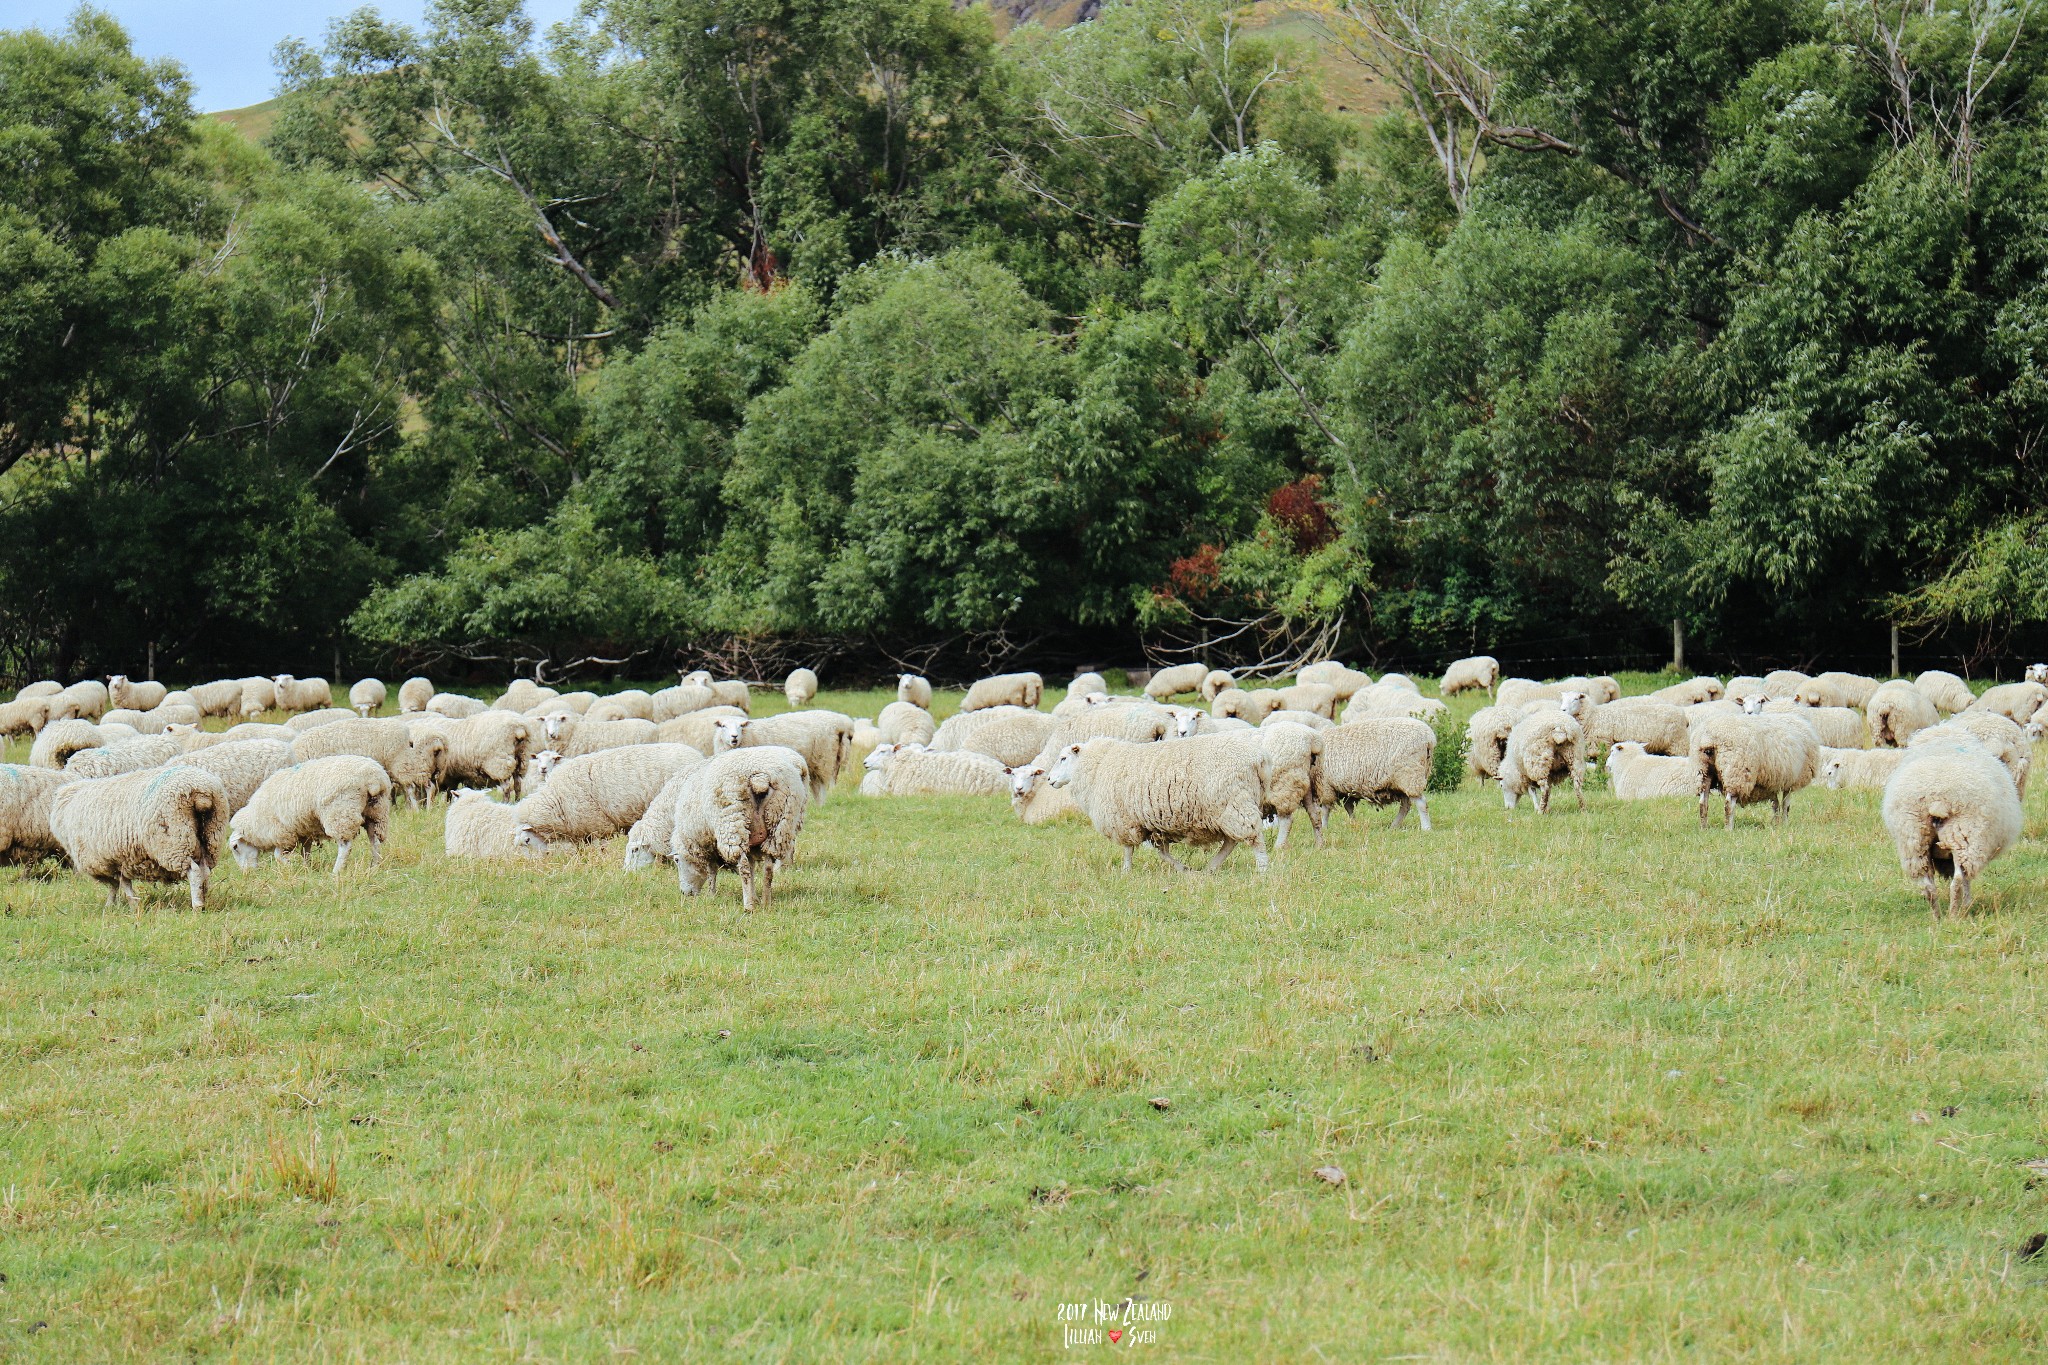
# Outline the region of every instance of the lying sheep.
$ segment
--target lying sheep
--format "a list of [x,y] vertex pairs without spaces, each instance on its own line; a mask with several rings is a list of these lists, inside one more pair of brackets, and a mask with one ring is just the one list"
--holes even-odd
[[1036,709],[1042,697],[1043,685],[1041,676],[1034,672],[1019,672],[983,678],[970,687],[959,708],[963,713],[1004,705]]
[[709,756],[713,752],[718,722],[727,719],[747,719],[746,713],[731,707],[714,706],[682,715],[656,726],[654,743],[687,743]]
[[696,749],[682,744],[648,744],[601,751],[563,761],[537,790],[517,804],[514,844],[524,850],[545,855],[551,843],[591,843],[628,831],[646,815],[659,793],[675,778],[695,771],[710,760]]
[[32,735],[40,731],[49,721],[50,703],[48,698],[39,696],[14,700],[0,705],[0,743],[19,736]]
[[111,707],[146,712],[152,710],[164,700],[169,690],[164,684],[154,681],[133,681],[127,675],[115,674],[109,678],[107,686]]
[[1009,771],[1000,762],[981,753],[962,751],[935,751],[916,746],[879,745],[864,759],[865,774],[859,788],[863,797],[940,795],[945,796],[1005,795],[1011,791]]
[[1274,709],[1311,712],[1334,722],[1337,713],[1338,701],[1337,689],[1327,684],[1298,683],[1274,691],[1277,703]]
[[1809,723],[1824,746],[1843,748],[1868,748],[1870,737],[1866,722],[1862,714],[1851,708],[1828,706],[1809,706],[1790,698],[1764,698],[1753,696],[1745,700],[1743,708],[1746,714],[1792,714]]
[[405,680],[399,687],[399,707],[401,715],[409,715],[425,711],[435,694],[434,684],[425,677],[415,676]]
[[1296,674],[1297,684],[1329,686],[1335,690],[1339,702],[1348,702],[1359,690],[1373,685],[1374,681],[1369,673],[1351,668],[1338,661],[1327,660],[1308,664]]
[[2038,662],[2027,666],[2024,675],[2024,680],[2031,683],[2048,686],[2048,663]]
[[935,737],[936,723],[927,709],[907,702],[894,701],[884,707],[875,723],[878,734],[878,742],[897,744],[920,744],[930,747]]
[[1012,810],[1023,823],[1030,826],[1042,825],[1066,816],[1080,814],[1069,789],[1052,787],[1048,780],[1049,768],[1044,763],[1035,762],[1010,769]]
[[1768,699],[1770,695],[1767,682],[1764,677],[1752,675],[1737,675],[1729,679],[1724,690],[1725,698],[1740,705],[1743,701],[1753,696],[1762,696]]
[[384,707],[388,696],[386,685],[374,677],[362,679],[353,684],[349,692],[350,707],[363,717],[369,717]]
[[2024,726],[2048,704],[2048,687],[2038,682],[2027,681],[1992,686],[1966,709],[1967,713],[1995,713],[2013,721],[2016,725]]
[[1951,672],[1939,670],[1928,670],[1917,675],[1913,681],[1913,687],[1933,703],[1938,710],[1951,714],[1967,710],[1975,699],[1964,680]]
[[1723,692],[1722,684],[1717,678],[1701,676],[1667,686],[1649,694],[1647,699],[1659,701],[1683,707],[1720,699]]
[[272,679],[275,692],[275,708],[288,713],[303,713],[332,707],[333,690],[325,678],[298,678],[289,674],[279,674]]
[[1830,790],[1868,789],[1881,790],[1908,751],[1901,749],[1836,748],[1823,746],[1821,750],[1819,781]]
[[1066,689],[1066,700],[1071,701],[1083,700],[1093,693],[1108,693],[1108,684],[1100,673],[1092,671],[1078,672]]
[[522,775],[533,747],[537,727],[523,717],[498,710],[489,710],[463,719],[453,720],[431,715],[414,717],[404,722],[410,727],[440,734],[447,743],[443,772],[443,785],[497,787],[517,799]]
[[211,870],[215,865],[226,819],[227,795],[218,779],[200,769],[175,766],[96,780],[65,783],[55,794],[50,815],[51,832],[75,870],[107,886],[109,906],[120,896],[139,906],[134,881],[188,882],[193,909],[204,910]]
[[932,687],[929,681],[920,675],[906,673],[899,676],[896,697],[898,701],[930,710],[932,697]]
[[1163,702],[1181,694],[1198,692],[1210,669],[1204,663],[1187,663],[1163,668],[1154,672],[1143,688],[1144,694],[1154,700]]
[[274,680],[267,678],[251,677],[238,680],[241,691],[241,698],[237,711],[246,720],[277,709],[277,694]]
[[1233,676],[1228,670],[1212,669],[1204,675],[1198,690],[1204,704],[1213,704],[1216,697],[1223,691],[1236,686]]
[[611,748],[656,742],[659,728],[651,721],[637,718],[624,718],[612,720],[590,720],[571,714],[550,714],[540,718],[539,729],[545,736],[546,744],[570,758]]
[[32,746],[29,760],[30,766],[61,770],[66,766],[73,754],[86,749],[98,748],[112,741],[110,735],[92,722],[76,718],[51,721],[41,730]]
[[479,699],[455,693],[437,693],[429,699],[424,709],[425,713],[453,719],[468,719],[494,709]]
[[1282,700],[1277,690],[1269,689],[1245,690],[1234,688],[1220,692],[1211,704],[1211,715],[1220,718],[1238,718],[1256,726],[1271,712],[1282,708]]
[[1317,801],[1326,806],[1340,804],[1354,819],[1359,802],[1375,806],[1398,803],[1392,826],[1399,829],[1412,805],[1425,832],[1432,829],[1426,797],[1438,740],[1432,727],[1411,717],[1385,717],[1352,721],[1323,732]]
[[1940,725],[1916,733],[1909,743],[1908,749],[1951,738],[1959,732],[1979,742],[2008,769],[2020,797],[2025,798],[2032,757],[2032,745],[2024,730],[2002,714],[1965,712]]
[[62,848],[51,827],[51,815],[57,792],[74,779],[70,773],[22,765],[0,764],[0,865],[26,865],[61,856]]
[[781,746],[797,753],[804,761],[811,800],[823,801],[844,770],[851,747],[853,727],[850,717],[828,710],[810,710],[758,718],[729,718],[718,721],[714,727],[713,754],[749,747]]
[[1512,728],[1502,756],[1498,778],[1506,809],[1513,811],[1521,795],[1533,791],[1537,814],[1547,814],[1552,783],[1568,778],[1572,783],[1581,811],[1584,807],[1584,734],[1578,720],[1561,710],[1539,710],[1519,719]]
[[1503,705],[1497,704],[1481,708],[1468,719],[1466,770],[1481,782],[1498,779],[1501,763],[1511,731],[1520,718],[1519,712]]
[[405,792],[415,807],[426,804],[446,782],[449,739],[433,729],[412,725],[400,718],[368,718],[356,717],[299,733],[292,743],[292,762],[299,763],[330,756],[351,755],[373,759],[385,768],[394,788]]
[[1879,747],[1903,747],[1917,731],[1937,724],[1940,719],[1933,702],[1915,686],[1899,682],[1886,682],[1873,692],[1866,706],[1867,721],[1874,744]]
[[1454,661],[1446,670],[1439,684],[1439,695],[1447,697],[1466,690],[1483,690],[1491,699],[1499,679],[1500,665],[1492,656],[1475,656]]
[[495,800],[489,791],[461,787],[454,793],[446,812],[444,824],[444,852],[448,858],[510,858],[519,853],[515,841],[519,821],[516,805]]
[[1056,757],[1047,779],[1056,788],[1071,787],[1074,801],[1098,832],[1123,850],[1123,869],[1129,872],[1133,850],[1149,844],[1174,868],[1188,870],[1170,851],[1175,842],[1219,846],[1207,869],[1214,872],[1241,843],[1251,845],[1260,873],[1270,865],[1262,838],[1262,790],[1257,751],[1236,735],[1193,738],[1166,745],[1136,745],[1104,737],[1066,746]]
[[347,708],[323,707],[289,716],[285,723],[286,727],[297,733],[302,733],[330,724],[359,718],[354,711]]
[[374,760],[354,755],[338,755],[300,762],[269,777],[230,822],[229,847],[242,869],[252,870],[265,850],[281,859],[295,851],[308,850],[330,839],[338,845],[332,874],[341,874],[357,836],[369,837],[373,864],[379,860],[391,819],[391,781],[383,766]]
[[282,741],[257,739],[232,742],[189,751],[169,761],[168,766],[190,766],[209,773],[220,781],[227,795],[226,818],[244,809],[267,779],[291,765],[291,745]]
[[1810,676],[1798,670],[1780,669],[1766,674],[1763,679],[1763,688],[1768,697],[1775,699],[1791,699],[1800,688],[1812,681]]
[[977,727],[959,743],[959,750],[984,754],[1007,766],[1026,763],[1041,752],[1057,723],[1053,716],[1034,711],[1011,708],[996,708],[994,712],[971,713],[976,715],[1000,713],[1002,717],[993,723]]
[[173,737],[153,735],[77,752],[66,762],[64,771],[73,777],[84,780],[121,775],[161,765],[182,752],[182,742]]
[[693,896],[702,888],[714,892],[718,870],[735,868],[741,872],[743,909],[754,910],[756,873],[761,876],[760,907],[768,908],[776,868],[793,860],[807,808],[807,777],[801,756],[778,746],[757,746],[720,753],[693,772],[677,792],[670,844],[683,896]]
[[1994,859],[2020,840],[2023,824],[2021,801],[2007,768],[1974,739],[1946,738],[1912,747],[1884,788],[1882,818],[1894,841],[1903,874],[1921,885],[1934,918],[1942,917],[1936,887],[1938,876],[1951,878],[1949,911],[1952,916],[1970,907],[1972,882]]
[[1614,793],[1619,800],[1630,801],[1671,797],[1693,797],[1696,793],[1696,779],[1690,755],[1678,756],[1651,753],[1644,743],[1631,740],[1616,740],[1609,747],[1606,763]]
[[1717,789],[1723,793],[1726,828],[1733,830],[1735,806],[1772,801],[1775,824],[1782,825],[1788,817],[1791,795],[1813,782],[1819,773],[1820,743],[1812,727],[1796,714],[1712,715],[1693,725],[1691,750],[1702,829],[1706,827],[1710,794]]
[[294,742],[300,732],[286,726],[244,721],[223,732],[228,741],[263,740],[277,740],[288,745]]

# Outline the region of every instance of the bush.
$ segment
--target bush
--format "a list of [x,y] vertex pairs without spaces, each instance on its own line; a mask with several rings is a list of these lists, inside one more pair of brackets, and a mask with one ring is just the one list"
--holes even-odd
[[1428,789],[1430,793],[1455,791],[1460,787],[1465,776],[1465,764],[1469,741],[1464,727],[1452,712],[1443,712],[1429,722],[1437,737]]

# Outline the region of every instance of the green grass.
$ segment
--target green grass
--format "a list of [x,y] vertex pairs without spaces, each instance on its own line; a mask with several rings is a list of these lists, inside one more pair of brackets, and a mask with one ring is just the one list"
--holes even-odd
[[[404,812],[383,866],[222,868],[212,909],[193,915],[167,887],[132,914],[70,874],[0,879],[0,1359],[1036,1360],[1062,1355],[1060,1303],[1140,1297],[1172,1305],[1152,1351],[1172,1360],[2008,1360],[2048,1348],[2048,1261],[2018,1251],[2048,1220],[2041,1039],[2046,797],[2029,801],[2029,841],[1985,876],[1974,916],[1936,928],[1899,873],[1869,794],[1804,793],[1783,833],[1754,812],[1703,835],[1687,803],[1562,802],[1547,820],[1472,788],[1433,798],[1434,834],[1335,817],[1328,850],[1300,835],[1264,879],[1242,855],[1216,877],[1180,877],[1153,858],[1124,879],[1110,847],[1081,824],[1023,829],[1000,801],[862,800],[849,785],[814,814],[770,912],[743,916],[729,878],[716,898],[682,903],[671,876],[620,872],[616,845],[538,865],[450,865],[439,852],[439,813]],[[821,698],[872,715],[883,695]]]

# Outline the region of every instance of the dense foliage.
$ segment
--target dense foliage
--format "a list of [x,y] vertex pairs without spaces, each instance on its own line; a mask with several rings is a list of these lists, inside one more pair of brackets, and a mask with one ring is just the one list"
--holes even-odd
[[[436,0],[421,31],[361,11],[280,57],[285,100],[262,148],[195,114],[179,70],[136,58],[114,22],[85,10],[63,34],[0,33],[0,673],[137,666],[150,645],[172,673],[370,651],[408,658],[665,660],[690,643],[736,636],[851,640],[1202,639],[1243,661],[1318,642],[1381,657],[1614,649],[1680,622],[1709,649],[1875,654],[1886,622],[1962,631],[1980,656],[2048,617],[2038,452],[2048,412],[2048,14],[1963,0],[1866,9],[1800,0],[1650,0],[1637,4],[1329,0],[1320,50],[1288,45],[1221,0],[1111,0],[1090,24],[997,36],[986,11],[937,0],[605,0],[543,36],[510,0]],[[1332,109],[1315,77],[1324,61],[1363,63],[1387,99],[1382,113]]]

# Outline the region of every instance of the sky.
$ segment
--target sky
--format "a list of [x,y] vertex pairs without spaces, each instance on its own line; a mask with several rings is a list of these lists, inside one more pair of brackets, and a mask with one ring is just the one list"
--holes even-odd
[[[175,58],[184,65],[195,86],[195,107],[209,112],[243,107],[269,98],[277,92],[271,53],[280,41],[293,36],[319,45],[330,22],[372,0],[96,0],[95,7],[113,15],[126,27],[140,56]],[[30,28],[61,31],[77,6],[77,0],[0,0],[0,29]],[[573,14],[577,0],[527,0],[526,11],[540,30]],[[418,25],[425,9],[425,0],[383,0],[372,5],[389,18]]]

